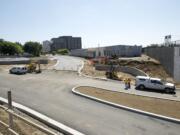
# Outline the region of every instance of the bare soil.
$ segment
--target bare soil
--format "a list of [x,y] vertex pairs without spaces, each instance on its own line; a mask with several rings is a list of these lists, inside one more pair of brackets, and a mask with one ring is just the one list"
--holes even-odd
[[140,57],[125,58],[121,58],[115,62],[117,63],[117,64],[121,66],[128,66],[135,67],[143,71],[149,75],[149,76],[156,77],[163,79],[164,79],[168,78],[172,80],[172,79],[169,74],[168,74],[160,63],[160,62],[156,60],[145,55],[143,55]]
[[[91,62],[87,60],[85,61],[84,62],[84,67],[82,71],[83,74],[95,77],[106,78],[106,72],[104,71],[100,71],[96,70],[94,66],[90,63]],[[119,80],[124,80],[124,78],[133,78],[134,80],[135,77],[129,74],[121,72],[119,72],[117,73]]]
[[103,89],[91,87],[87,87],[83,86],[78,88],[77,87],[77,91],[82,92],[80,93],[86,94],[92,96],[118,104],[146,111],[162,115],[175,118],[180,119],[180,102],[178,101],[165,100],[163,99],[153,98],[141,96],[133,95],[125,93],[119,92],[110,91]]
[[[47,135],[47,134],[30,125],[23,121],[15,117],[13,117],[14,125],[13,130],[21,135]],[[0,121],[4,122],[4,123],[8,124],[8,114],[5,110],[1,109],[0,110]],[[29,119],[37,124],[41,125],[49,129],[50,129],[50,128],[41,123],[37,121],[32,118],[31,118],[26,115],[19,112],[18,111],[19,115],[20,115],[24,117]],[[2,133],[4,135],[9,135],[7,129],[0,124],[0,133]]]
[[101,71],[95,70],[95,67],[89,62],[91,61],[85,60],[84,63],[84,69],[83,67],[82,72],[83,74],[95,77],[104,77],[105,79],[106,75],[105,76],[106,72],[105,71]]

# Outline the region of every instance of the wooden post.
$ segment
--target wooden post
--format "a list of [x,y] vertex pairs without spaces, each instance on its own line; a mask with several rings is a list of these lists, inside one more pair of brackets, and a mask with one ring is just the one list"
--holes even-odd
[[[12,108],[12,102],[11,91],[8,91],[8,108],[11,112]],[[12,130],[13,124],[13,116],[9,111],[9,126]]]
[[40,73],[41,71],[40,62],[40,60],[38,64],[39,70]]

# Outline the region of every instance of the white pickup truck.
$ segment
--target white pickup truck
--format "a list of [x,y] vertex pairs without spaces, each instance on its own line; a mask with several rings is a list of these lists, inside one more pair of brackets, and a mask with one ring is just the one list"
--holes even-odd
[[27,67],[23,66],[16,66],[18,67],[14,67],[9,70],[9,73],[14,74],[26,74],[28,70]]
[[168,93],[170,92],[174,92],[175,90],[175,86],[174,84],[163,81],[162,80],[158,78],[154,78],[142,76],[137,76],[136,79],[135,85],[137,89],[138,89],[138,88],[142,90],[145,89],[151,89],[160,90],[164,91]]

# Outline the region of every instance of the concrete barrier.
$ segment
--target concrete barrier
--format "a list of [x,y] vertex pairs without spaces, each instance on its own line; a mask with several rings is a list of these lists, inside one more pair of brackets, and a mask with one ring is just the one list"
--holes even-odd
[[[123,72],[126,73],[130,74],[134,76],[148,76],[146,73],[134,67],[125,66],[121,66],[115,65],[113,67],[115,71]],[[96,70],[105,71],[110,71],[111,67],[111,65],[108,65],[96,64],[95,67]]]
[[[10,65],[23,64],[30,64],[31,62],[31,60],[10,60],[6,61],[0,61],[0,65]],[[39,63],[42,64],[48,64],[48,59],[42,59],[37,61],[41,62]]]

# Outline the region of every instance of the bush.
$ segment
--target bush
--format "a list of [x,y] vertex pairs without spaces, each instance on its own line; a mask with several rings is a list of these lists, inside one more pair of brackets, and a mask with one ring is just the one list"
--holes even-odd
[[68,49],[59,49],[58,51],[57,49],[57,54],[66,55],[69,53]]
[[52,55],[56,55],[56,51],[52,51]]

